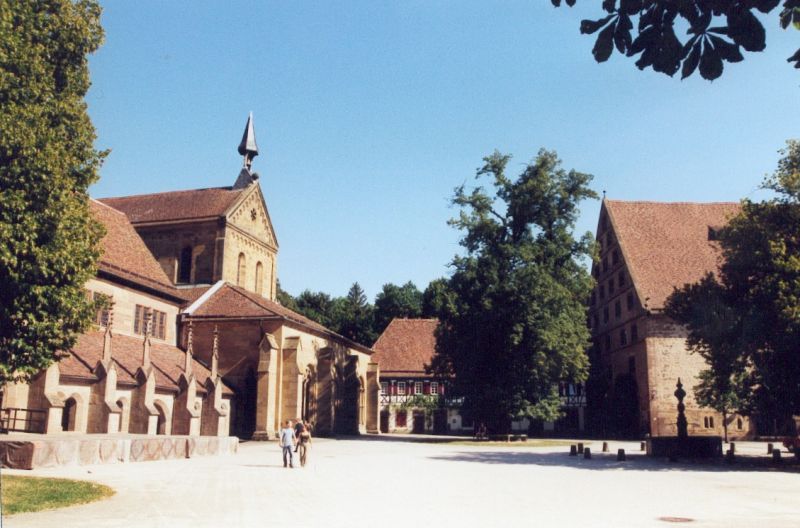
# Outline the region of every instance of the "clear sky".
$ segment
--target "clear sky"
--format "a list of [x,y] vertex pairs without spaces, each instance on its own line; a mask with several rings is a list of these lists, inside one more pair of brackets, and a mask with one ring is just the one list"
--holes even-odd
[[[732,201],[763,196],[756,189],[764,175],[774,168],[785,139],[800,137],[800,72],[785,61],[800,44],[800,32],[778,30],[777,12],[764,19],[768,28],[766,53],[749,54],[713,84],[696,77],[685,81],[637,69],[631,60],[614,55],[608,63],[597,65],[590,54],[595,38],[579,35],[580,19],[600,14],[599,0],[579,2],[578,8],[553,8],[548,0],[258,1],[103,1],[106,43],[90,60],[93,83],[87,102],[98,133],[98,147],[112,149],[91,195],[102,197],[232,185],[242,164],[237,148],[249,110],[253,112],[260,155],[254,161],[279,240],[278,275],[284,289],[295,295],[307,288],[342,296],[358,280],[372,300],[384,283],[414,281],[420,289],[448,272],[447,264],[458,250],[458,233],[445,222],[458,212],[448,204],[456,186],[473,180],[483,157],[496,149],[515,155],[510,167],[515,175],[542,147],[557,150],[565,167],[594,174],[593,188],[615,199],[674,201]],[[594,230],[600,202],[584,203],[578,231]]]

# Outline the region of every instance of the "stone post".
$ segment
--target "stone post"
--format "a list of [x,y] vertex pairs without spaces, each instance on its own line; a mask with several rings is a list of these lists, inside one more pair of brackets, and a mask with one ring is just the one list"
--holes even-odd
[[270,440],[274,438],[276,432],[274,428],[277,373],[277,362],[278,346],[276,340],[271,334],[265,333],[259,346],[259,360],[257,369],[256,400],[256,427],[253,436],[253,440]]
[[87,433],[119,433],[121,417],[121,408],[116,404],[117,373],[112,354],[113,328],[114,313],[112,305],[109,309],[108,319],[104,335],[103,352],[102,360],[95,366],[95,374],[99,381],[91,386],[87,429]]
[[158,411],[154,404],[156,380],[150,357],[150,342],[151,318],[148,313],[145,328],[143,344],[142,366],[138,369],[135,375],[137,386],[132,392],[129,428],[129,432],[133,433],[153,435],[157,434]]
[[173,415],[172,434],[195,436],[200,435],[200,411],[196,393],[197,389],[196,377],[193,372],[193,323],[190,319],[188,324],[187,347],[185,354],[184,369],[178,381],[179,393],[173,404]]
[[379,365],[373,362],[368,364],[367,371],[366,404],[366,429],[368,433],[376,434],[380,434],[380,400]]
[[682,400],[686,397],[686,393],[679,377],[676,386],[677,388],[674,394],[678,400],[677,411],[678,409],[677,426],[677,434],[679,441],[684,440],[688,437],[688,423],[685,414],[685,406]]
[[200,434],[206,436],[228,436],[227,426],[228,406],[223,401],[222,394],[223,384],[218,372],[219,343],[217,327],[215,325],[212,349],[212,365],[211,374],[206,381],[205,387],[207,394],[205,404],[203,407],[200,429]]

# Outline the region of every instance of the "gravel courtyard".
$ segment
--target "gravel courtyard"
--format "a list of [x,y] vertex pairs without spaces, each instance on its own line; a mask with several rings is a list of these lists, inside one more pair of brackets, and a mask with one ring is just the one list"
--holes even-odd
[[[499,447],[422,443],[373,439],[336,440],[316,439],[305,469],[283,469],[276,444],[244,442],[237,456],[42,470],[31,472],[2,470],[11,474],[92,479],[113,487],[118,493],[111,499],[89,505],[3,518],[3,528],[134,527],[298,527],[461,526],[620,527],[668,526],[679,521],[698,527],[787,527],[800,525],[800,473],[673,465],[634,456],[627,462],[617,462],[612,454],[600,455],[600,444],[592,444],[593,460],[567,456],[565,447]],[[639,443],[611,443],[612,453],[619,446],[636,453]]]

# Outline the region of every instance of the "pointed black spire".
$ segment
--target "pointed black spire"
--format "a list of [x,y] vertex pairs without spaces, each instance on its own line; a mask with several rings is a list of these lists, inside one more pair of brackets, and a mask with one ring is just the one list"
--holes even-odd
[[255,136],[253,122],[253,116],[251,111],[240,143],[238,147],[238,151],[240,155],[244,156],[244,167],[249,170],[252,163],[253,158],[258,155],[258,149]]

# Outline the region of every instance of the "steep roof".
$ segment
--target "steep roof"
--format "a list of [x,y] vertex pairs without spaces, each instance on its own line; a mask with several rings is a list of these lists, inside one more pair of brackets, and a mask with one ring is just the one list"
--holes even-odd
[[125,213],[133,224],[179,220],[187,220],[223,216],[234,203],[248,189],[234,189],[230,187],[212,188],[178,191],[120,197],[104,198],[102,202]]
[[[104,330],[95,330],[80,335],[75,346],[59,363],[60,376],[67,376],[96,382],[95,368],[102,357],[104,338]],[[185,362],[185,352],[177,347],[154,341],[151,342],[151,363],[154,368],[156,388],[173,392],[179,390],[178,382]],[[135,375],[142,363],[143,349],[143,338],[114,333],[112,343],[112,358],[117,368],[118,382],[126,384],[136,384]],[[210,374],[209,368],[194,358],[193,369],[200,392],[205,392],[204,385]],[[228,387],[224,385],[223,394],[234,394]]]
[[423,376],[426,364],[430,364],[434,354],[436,342],[435,331],[438,326],[438,319],[408,319],[394,318],[372,347],[375,351],[372,360],[379,363],[381,374],[389,374],[412,373]]
[[306,329],[344,343],[348,346],[372,355],[373,349],[350,340],[332,331],[320,324],[273,301],[238,286],[221,281],[199,295],[197,291],[187,290],[186,295],[187,301],[193,299],[192,303],[184,310],[189,317],[206,318],[226,317],[233,318],[278,318]]
[[114,276],[157,291],[168,294],[173,298],[177,297],[177,293],[173,285],[129,221],[125,214],[95,200],[90,200],[90,209],[94,217],[104,225],[106,233],[101,242],[103,252],[100,258],[99,269]]
[[717,228],[726,224],[731,217],[738,213],[740,207],[738,203],[674,203],[604,200],[604,207],[607,212],[632,279],[642,302],[646,300],[648,309],[662,309],[667,298],[675,288],[698,280],[709,271],[714,272],[719,268],[721,255],[718,243],[709,240],[709,228]]

